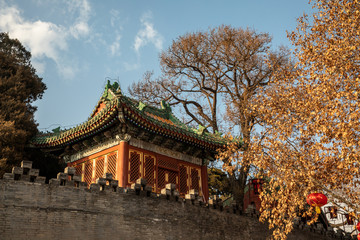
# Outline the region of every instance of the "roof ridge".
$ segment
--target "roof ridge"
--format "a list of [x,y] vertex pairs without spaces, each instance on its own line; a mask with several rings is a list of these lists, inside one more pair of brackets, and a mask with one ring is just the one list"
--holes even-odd
[[34,145],[51,147],[54,146],[70,144],[97,133],[110,126],[119,119],[118,113],[122,112],[125,118],[129,119],[130,121],[151,131],[163,135],[174,138],[207,148],[213,149],[223,145],[226,140],[218,134],[214,134],[206,132],[200,129],[196,129],[189,126],[184,123],[173,113],[169,103],[164,100],[161,101],[160,108],[131,98],[122,94],[120,87],[116,82],[111,85],[109,80],[103,93],[95,108],[90,116],[86,121],[75,126],[69,129],[59,130],[59,132],[49,133],[45,134],[41,133],[34,137],[31,141]]

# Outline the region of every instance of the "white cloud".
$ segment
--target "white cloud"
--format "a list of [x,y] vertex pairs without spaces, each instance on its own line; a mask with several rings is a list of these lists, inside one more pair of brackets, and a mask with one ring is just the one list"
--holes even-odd
[[122,24],[120,20],[120,14],[118,10],[112,9],[111,9],[109,13],[110,13],[110,24],[113,29],[116,29],[114,30],[113,30],[115,34],[115,40],[111,43],[109,47],[111,55],[114,56],[119,56],[121,55],[120,48],[120,41],[122,37],[123,36],[119,33],[122,31]]
[[45,71],[45,63],[37,60],[36,59],[32,61],[32,66],[36,69],[37,73],[43,74]]
[[68,2],[68,7],[70,12],[79,12],[79,16],[78,17],[74,23],[70,28],[70,32],[73,37],[77,39],[81,37],[86,36],[90,33],[90,28],[88,24],[88,21],[90,17],[91,12],[91,8],[87,0],[73,0]]
[[75,77],[78,70],[78,68],[72,65],[60,63],[58,63],[59,67],[61,70],[60,74],[65,78],[68,79],[73,79]]
[[34,22],[26,21],[20,16],[20,11],[14,7],[7,7],[0,10],[0,27],[1,31],[9,32],[10,37],[19,39],[24,45],[30,48],[31,53],[33,57],[38,59],[43,57],[47,57],[57,62],[59,55],[59,50],[66,50],[67,46],[65,30],[62,26],[59,26],[50,22],[44,22],[39,20]]
[[155,29],[153,23],[151,22],[152,16],[151,17],[151,12],[148,12],[143,15],[140,20],[142,25],[141,29],[138,32],[135,38],[134,44],[134,48],[136,52],[139,52],[140,48],[148,44],[149,43],[153,44],[158,50],[162,49],[163,42],[163,38],[161,34]]
[[117,33],[116,36],[115,40],[110,46],[111,55],[114,56],[119,56],[120,54],[120,43],[121,35]]
[[74,64],[64,64],[64,54],[68,48],[68,41],[72,38],[78,39],[79,37],[83,37],[89,34],[90,29],[87,23],[91,10],[90,6],[86,0],[78,1],[74,0],[69,3],[69,11],[78,11],[79,15],[72,25],[67,27],[50,22],[38,20],[36,21],[28,21],[23,18],[19,9],[14,6],[9,6],[2,2],[1,1],[0,16],[0,31],[8,32],[10,37],[19,39],[25,46],[29,48],[33,58],[32,61],[37,70],[41,73],[44,71],[45,67],[44,58],[49,58],[55,62],[59,72],[64,78],[73,78],[77,70]]
[[114,9],[113,8],[110,12],[111,17],[110,22],[111,26],[114,27],[115,27],[117,23],[118,23],[120,19],[119,15],[119,11],[118,11]]

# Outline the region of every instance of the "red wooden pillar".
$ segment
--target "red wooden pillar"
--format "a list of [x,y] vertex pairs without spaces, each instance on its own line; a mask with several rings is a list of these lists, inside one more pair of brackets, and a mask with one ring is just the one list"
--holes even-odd
[[208,202],[209,196],[208,178],[207,168],[206,164],[205,166],[204,164],[201,168],[201,179],[202,189],[205,201]]
[[128,176],[128,172],[129,152],[129,145],[127,141],[121,141],[119,145],[118,154],[117,174],[120,188],[121,187],[126,187],[128,182],[127,181]]

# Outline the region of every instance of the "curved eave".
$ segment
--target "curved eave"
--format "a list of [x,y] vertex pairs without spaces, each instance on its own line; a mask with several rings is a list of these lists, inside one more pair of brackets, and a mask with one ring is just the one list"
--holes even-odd
[[122,106],[124,111],[125,119],[133,124],[150,132],[154,133],[189,144],[205,149],[215,151],[219,148],[223,147],[224,143],[216,142],[212,141],[209,139],[200,139],[196,134],[181,128],[161,122],[146,115],[140,114],[135,110],[123,103]]
[[57,135],[47,136],[38,136],[30,143],[36,147],[44,148],[63,147],[67,145],[75,143],[90,136],[94,135],[103,130],[109,127],[114,124],[117,119],[117,102],[113,102],[93,118],[82,124],[74,128],[64,131]]
[[204,135],[199,135],[189,130],[175,124],[169,124],[151,117],[143,113],[139,110],[124,96],[118,96],[108,103],[110,104],[102,110],[92,118],[91,118],[86,122],[76,127],[63,132],[57,135],[54,134],[50,136],[37,136],[34,141],[30,142],[36,147],[45,148],[64,147],[94,135],[113,125],[117,120],[118,112],[122,112],[126,120],[150,132],[154,133],[201,148],[213,151],[223,147],[226,142],[223,140]]

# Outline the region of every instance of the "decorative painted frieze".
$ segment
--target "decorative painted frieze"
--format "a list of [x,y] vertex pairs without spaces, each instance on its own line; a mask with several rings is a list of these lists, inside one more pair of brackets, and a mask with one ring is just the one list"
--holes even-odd
[[112,147],[120,144],[120,142],[124,141],[128,142],[131,138],[131,136],[127,134],[119,134],[115,136],[115,139],[110,139],[101,143],[97,144],[97,145],[92,147],[88,147],[87,149],[72,155],[68,155],[64,156],[64,159],[66,163],[68,163],[76,161],[80,159],[97,153]]
[[198,165],[202,165],[203,162],[201,158],[194,157],[190,155],[179,152],[166,148],[147,142],[135,138],[131,138],[129,142],[130,145],[136,147],[146,150],[150,151],[167,156],[173,158],[187,162]]

